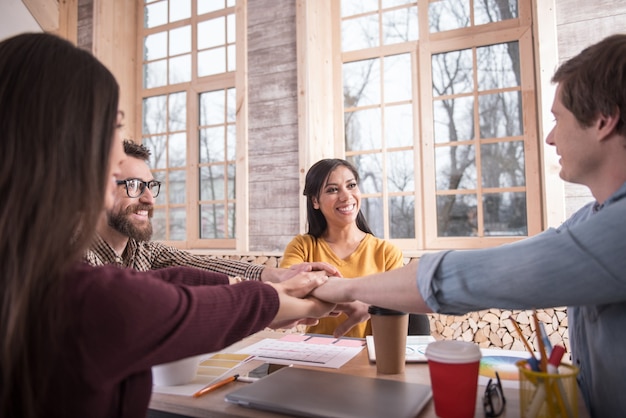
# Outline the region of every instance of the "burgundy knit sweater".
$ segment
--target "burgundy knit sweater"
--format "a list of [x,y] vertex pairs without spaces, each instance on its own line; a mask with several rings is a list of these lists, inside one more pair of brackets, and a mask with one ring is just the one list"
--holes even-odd
[[228,277],[222,274],[184,267],[175,267],[146,272],[119,269],[113,266],[93,267],[81,264],[72,271],[67,280],[68,289],[64,303],[73,315],[69,330],[63,334],[63,353],[50,353],[55,369],[55,380],[46,394],[47,416],[80,417],[145,417],[152,387],[151,366],[190,356],[216,351],[266,327],[273,319],[279,307],[278,295],[272,287],[261,282],[249,281],[227,286]]

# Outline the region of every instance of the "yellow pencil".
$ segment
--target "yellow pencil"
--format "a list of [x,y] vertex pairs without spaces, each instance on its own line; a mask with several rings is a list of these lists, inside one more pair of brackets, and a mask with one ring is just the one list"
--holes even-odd
[[509,317],[520,337],[520,338],[531,355],[531,356],[535,358],[534,351],[526,339],[522,332],[522,331],[517,322],[513,317]]

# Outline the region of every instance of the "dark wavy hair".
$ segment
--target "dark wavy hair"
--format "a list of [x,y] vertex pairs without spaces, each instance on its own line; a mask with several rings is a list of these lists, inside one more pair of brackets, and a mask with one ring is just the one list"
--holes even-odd
[[560,98],[564,106],[571,111],[581,126],[589,127],[599,114],[606,115],[614,115],[617,110],[620,118],[616,126],[616,132],[626,137],[626,34],[617,34],[608,37],[597,43],[586,48],[580,53],[562,64],[552,77],[552,82],[561,84],[561,94]]
[[114,136],[118,109],[119,87],[112,74],[91,54],[54,35],[38,33],[18,35],[0,42],[0,372],[0,416],[38,417],[45,416],[51,405],[43,405],[42,397],[55,382],[51,369],[63,348],[63,335],[70,315],[61,304],[65,277],[74,264],[80,260],[94,233],[96,223],[103,207],[109,169],[109,156]]
[[131,157],[148,162],[150,158],[151,152],[145,145],[136,143],[130,139],[124,139],[123,144],[125,154]]
[[[345,166],[351,171],[358,184],[359,179],[359,175],[355,167],[348,161],[341,159],[322,159],[311,166],[306,175],[303,194],[307,197],[307,219],[308,229],[307,233],[316,238],[320,238],[327,228],[327,222],[321,211],[314,208],[313,199],[319,200],[320,194],[330,175],[334,170],[340,166]],[[357,228],[367,233],[374,235],[360,209],[356,219]]]

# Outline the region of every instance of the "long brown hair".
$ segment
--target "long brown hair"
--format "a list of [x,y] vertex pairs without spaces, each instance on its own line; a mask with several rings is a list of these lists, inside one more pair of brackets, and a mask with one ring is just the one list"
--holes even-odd
[[56,354],[62,350],[60,337],[67,324],[68,313],[64,313],[61,305],[64,275],[81,257],[92,236],[98,217],[102,211],[110,151],[116,124],[119,88],[112,74],[90,54],[53,35],[39,33],[18,35],[0,43],[0,299],[0,416],[32,417],[46,415],[39,393],[45,393],[52,381],[51,370]]

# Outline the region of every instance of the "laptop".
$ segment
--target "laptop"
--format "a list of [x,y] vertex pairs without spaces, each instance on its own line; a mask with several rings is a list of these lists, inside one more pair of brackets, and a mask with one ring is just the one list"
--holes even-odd
[[245,407],[296,416],[309,417],[333,417],[338,418],[357,417],[361,418],[400,417],[415,417],[432,397],[431,387],[427,385],[375,378],[363,377],[292,367],[288,367],[279,370],[245,387],[232,392],[225,396],[226,401]]

